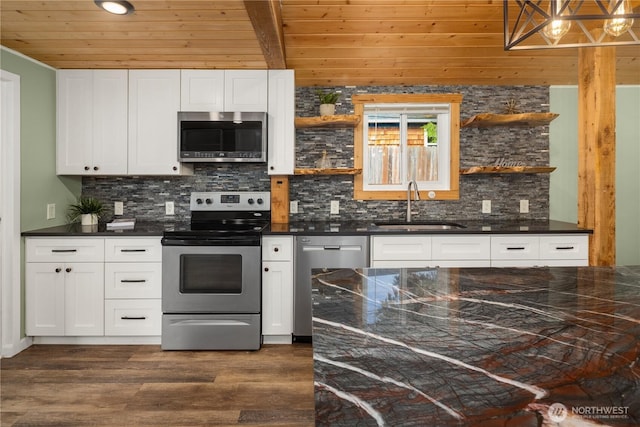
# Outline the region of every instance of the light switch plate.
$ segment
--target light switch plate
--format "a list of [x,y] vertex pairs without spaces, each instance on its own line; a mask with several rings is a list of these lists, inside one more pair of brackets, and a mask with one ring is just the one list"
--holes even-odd
[[289,209],[290,213],[295,214],[299,213],[298,212],[298,201],[290,201],[290,205]]
[[487,214],[491,213],[491,200],[483,200],[482,203],[482,213],[486,213]]
[[520,213],[529,213],[529,200],[528,200],[522,199],[524,200],[520,200]]
[[332,200],[330,204],[330,214],[339,214],[339,201],[335,200]]

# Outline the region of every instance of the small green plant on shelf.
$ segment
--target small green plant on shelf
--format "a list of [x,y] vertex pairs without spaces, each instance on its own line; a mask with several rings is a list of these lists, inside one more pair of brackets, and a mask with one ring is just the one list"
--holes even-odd
[[320,104],[336,104],[340,97],[340,93],[334,92],[324,92],[320,90],[317,90],[316,93],[320,102]]
[[434,122],[430,122],[422,126],[424,133],[427,138],[427,142],[431,144],[436,144],[438,135],[437,132],[437,126]]

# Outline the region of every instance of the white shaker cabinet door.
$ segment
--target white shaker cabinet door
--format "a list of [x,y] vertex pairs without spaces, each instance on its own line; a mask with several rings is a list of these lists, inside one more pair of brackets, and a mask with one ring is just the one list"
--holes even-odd
[[195,112],[224,111],[224,82],[225,70],[181,70],[181,100],[180,111]]
[[295,165],[295,86],[293,70],[269,70],[268,127],[268,175],[293,175]]
[[77,263],[65,265],[65,336],[102,336],[104,332],[104,263]]
[[266,112],[268,105],[268,72],[265,70],[225,70],[225,75],[224,110],[231,112]]
[[65,308],[65,290],[64,263],[57,263],[27,263],[25,268],[26,278],[26,335],[31,336],[64,336]]
[[178,175],[192,171],[178,162],[177,112],[180,108],[180,70],[129,70],[129,164],[128,170],[130,175]]
[[127,70],[58,70],[57,75],[57,173],[61,175],[123,175],[127,173],[127,148],[128,140],[127,123],[128,75]]

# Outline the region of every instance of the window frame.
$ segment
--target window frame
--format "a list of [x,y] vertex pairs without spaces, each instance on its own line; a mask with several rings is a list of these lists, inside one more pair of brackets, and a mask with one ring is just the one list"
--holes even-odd
[[[446,190],[426,188],[420,188],[420,197],[424,200],[459,200],[459,145],[460,123],[460,107],[462,100],[462,94],[358,94],[352,96],[352,102],[354,106],[354,113],[362,119],[364,115],[365,104],[447,104],[450,112],[449,135],[449,178],[450,188]],[[400,190],[365,190],[364,179],[364,152],[365,148],[364,133],[365,120],[361,120],[360,124],[354,128],[354,167],[362,170],[363,172],[354,176],[354,200],[406,200],[406,189]]]

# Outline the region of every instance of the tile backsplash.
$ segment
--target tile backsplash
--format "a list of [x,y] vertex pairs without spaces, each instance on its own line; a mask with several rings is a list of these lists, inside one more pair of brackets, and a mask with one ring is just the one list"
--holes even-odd
[[[233,164],[195,163],[194,176],[170,177],[84,177],[82,192],[106,202],[109,217],[115,201],[124,201],[124,216],[134,216],[141,220],[171,220],[187,218],[189,214],[189,194],[193,191],[212,191],[235,190],[269,191],[270,185],[266,164]],[[414,219],[547,219],[549,212],[549,174],[506,174],[502,175],[461,175],[460,180],[460,199],[453,201],[424,200],[413,203]],[[298,202],[298,214],[290,214],[290,221],[336,221],[405,218],[406,201],[353,201],[353,177],[348,175],[331,176],[291,176],[290,181],[290,200]],[[461,108],[461,122],[475,114],[489,112],[501,113],[509,100],[515,99],[522,112],[548,112],[549,88],[545,86],[420,86],[378,87],[326,87],[320,89],[341,91],[342,95],[336,107],[336,114],[352,114],[351,95],[359,93],[460,93],[464,96]],[[460,136],[460,167],[494,164],[497,159],[537,166],[547,166],[549,161],[549,147],[548,126],[528,128],[503,127],[485,128],[462,128]],[[333,167],[353,167],[353,129],[312,129],[296,130],[296,167],[313,167],[326,150]],[[317,87],[296,88],[296,116],[318,116]],[[174,201],[176,216],[164,216],[164,201]],[[492,214],[481,214],[482,200],[492,200]],[[530,214],[519,214],[520,199],[529,200]],[[340,201],[340,215],[330,215],[330,200]]]

